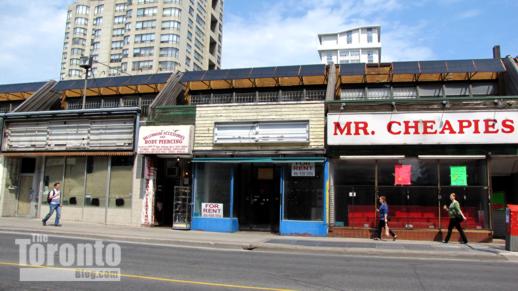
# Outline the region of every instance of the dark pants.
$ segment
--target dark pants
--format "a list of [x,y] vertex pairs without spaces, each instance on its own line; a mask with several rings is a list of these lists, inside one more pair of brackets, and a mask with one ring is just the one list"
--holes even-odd
[[46,223],[48,219],[52,216],[53,212],[56,211],[55,222],[56,225],[60,224],[59,223],[60,218],[61,214],[61,209],[60,204],[55,204],[51,203],[49,206],[49,212],[42,221]]
[[455,227],[458,231],[461,237],[463,242],[466,243],[468,242],[467,238],[463,230],[461,225],[462,219],[456,218],[450,218],[450,221],[448,227],[448,231],[444,241],[447,242],[448,242],[451,236],[453,228]]
[[[379,220],[377,228],[377,236],[380,240],[382,236],[382,229],[386,226],[386,222],[383,220]],[[396,235],[389,227],[389,232],[392,237],[395,237]]]

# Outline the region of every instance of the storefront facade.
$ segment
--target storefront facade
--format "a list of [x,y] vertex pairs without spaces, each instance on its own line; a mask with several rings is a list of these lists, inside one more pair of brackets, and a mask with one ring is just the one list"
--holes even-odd
[[48,210],[46,196],[56,182],[62,183],[62,216],[64,220],[72,220],[111,224],[135,224],[135,206],[140,201],[133,190],[134,164],[134,147],[135,131],[138,126],[138,109],[127,108],[119,110],[110,110],[110,116],[105,116],[106,110],[58,111],[7,114],[4,121],[2,148],[5,175],[3,181],[5,195],[3,216],[38,217],[42,218]]
[[409,238],[440,239],[442,232],[448,226],[449,216],[441,207],[450,203],[449,194],[455,192],[467,219],[463,224],[472,240],[487,241],[493,236],[492,170],[500,161],[492,156],[506,154],[511,158],[516,158],[516,146],[518,139],[516,128],[518,112],[513,110],[455,111],[381,112],[329,113],[327,117],[327,135],[328,153],[331,157],[331,180],[334,197],[334,207],[332,213],[334,226],[346,236],[363,236],[374,227],[379,219],[375,210],[378,205],[377,198],[382,195],[387,197],[391,212],[390,224],[393,228],[406,230]]
[[327,188],[328,164],[324,156],[324,102],[293,102],[278,104],[253,104],[201,105],[197,107],[193,166],[193,213],[192,228],[198,230],[229,232],[241,230],[252,230],[269,231],[283,235],[294,234],[304,234],[322,236],[327,235]]
[[179,229],[189,229],[191,210],[190,199],[183,199],[179,195],[191,196],[191,166],[194,126],[190,125],[171,125],[151,126],[147,125],[140,127],[137,152],[138,158],[143,166],[141,183],[142,201],[141,224],[149,226],[172,226]]

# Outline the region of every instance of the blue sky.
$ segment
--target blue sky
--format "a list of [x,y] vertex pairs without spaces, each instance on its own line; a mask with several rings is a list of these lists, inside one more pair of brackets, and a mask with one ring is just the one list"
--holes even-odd
[[[382,26],[382,61],[442,59],[485,58],[491,57],[491,49],[494,44],[501,44],[503,55],[518,55],[518,0],[282,0],[225,0],[223,47],[223,68],[318,63],[317,34],[323,32],[334,32],[359,25],[377,24]],[[2,11],[0,15],[0,68],[0,84],[58,79],[65,22],[66,8],[73,0],[0,0]]]

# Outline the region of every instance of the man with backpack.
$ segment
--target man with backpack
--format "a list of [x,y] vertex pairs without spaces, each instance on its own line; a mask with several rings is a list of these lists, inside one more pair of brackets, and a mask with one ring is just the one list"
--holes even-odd
[[47,196],[47,201],[49,204],[49,212],[42,221],[44,227],[46,224],[47,220],[51,217],[55,210],[56,212],[55,221],[54,225],[57,226],[62,226],[59,223],[60,218],[61,214],[60,197],[60,189],[61,185],[60,182],[56,182],[55,181],[53,190],[50,191]]

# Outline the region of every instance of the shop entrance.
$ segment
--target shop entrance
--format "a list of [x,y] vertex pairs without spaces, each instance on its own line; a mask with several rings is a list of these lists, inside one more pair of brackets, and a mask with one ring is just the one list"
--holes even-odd
[[506,156],[504,157],[494,157],[491,162],[492,189],[491,202],[492,224],[494,235],[494,237],[503,238],[505,237],[506,232],[505,211],[507,204],[518,204],[518,157],[514,156]]
[[237,214],[239,220],[240,230],[246,230],[269,231],[276,233],[279,231],[280,191],[280,168],[270,165],[242,164],[236,167],[235,182],[235,199]]
[[22,158],[21,164],[19,184],[17,188],[17,204],[16,215],[22,217],[35,217],[37,213],[37,192],[34,186],[34,180],[36,165],[36,159],[32,158]]
[[154,160],[156,161],[157,175],[155,199],[155,219],[158,226],[165,226],[169,227],[172,226],[174,203],[174,192],[176,186],[185,186],[189,187],[191,184],[190,176],[191,168],[190,160],[178,158],[158,157]]

